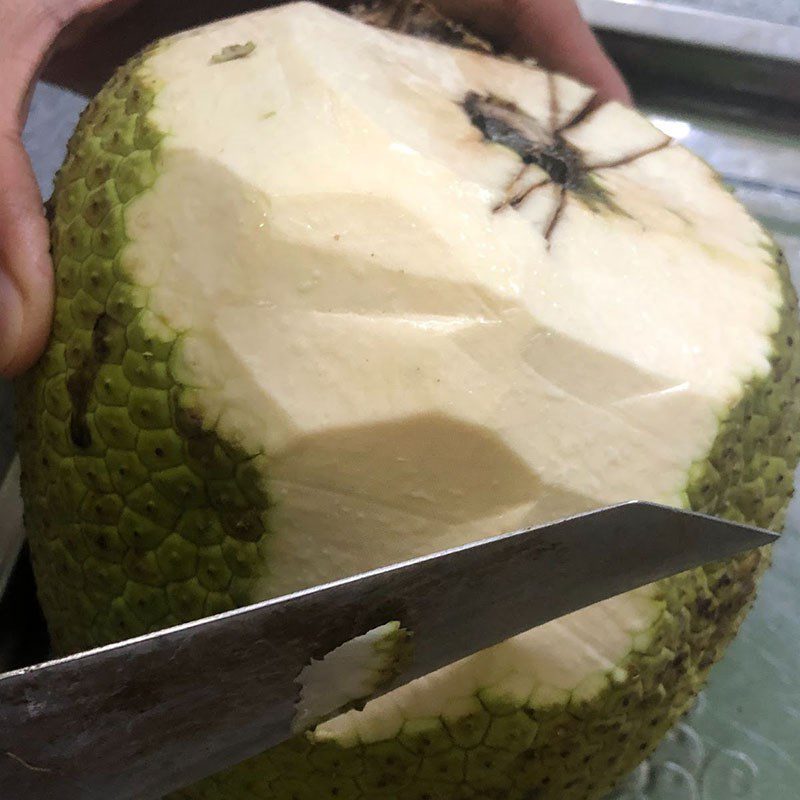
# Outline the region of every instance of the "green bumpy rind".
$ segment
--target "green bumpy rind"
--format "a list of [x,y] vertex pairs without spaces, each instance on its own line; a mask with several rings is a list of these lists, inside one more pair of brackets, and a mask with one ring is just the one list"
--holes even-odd
[[57,292],[52,336],[42,360],[18,386],[18,419],[26,520],[40,596],[55,646],[60,653],[106,643],[251,603],[253,586],[264,568],[267,502],[258,456],[215,436],[193,408],[191,390],[174,379],[169,364],[180,338],[148,311],[148,289],[132,284],[122,264],[126,208],[157,179],[163,135],[147,120],[155,89],[135,73],[143,55],[113,78],[86,110],[71,141],[50,204],[52,246]]
[[[61,653],[98,645],[247,603],[264,561],[261,545],[267,533],[268,501],[255,455],[217,437],[192,410],[191,392],[172,376],[169,358],[181,335],[165,336],[163,324],[152,326],[146,289],[131,282],[119,258],[126,243],[125,207],[158,179],[162,135],[146,119],[155,91],[132,64],[119,72],[84,113],[58,177],[51,207],[57,302],[53,333],[44,358],[19,385],[19,427],[26,519],[40,596],[55,644]],[[487,690],[480,694],[481,711],[454,722],[438,718],[408,722],[396,739],[347,747],[302,736],[175,795],[173,800],[534,800],[574,800],[599,797],[640,761],[689,705],[751,604],[767,553],[756,553],[664,581],[657,588],[664,609],[647,650],[628,655],[607,688],[587,704],[576,697],[548,708],[523,706]],[[772,527],[781,525],[798,457],[798,305],[782,258],[769,254],[783,284],[784,304],[774,342],[771,375],[753,380],[725,420],[708,459],[695,463],[686,490],[687,505],[698,510]]]

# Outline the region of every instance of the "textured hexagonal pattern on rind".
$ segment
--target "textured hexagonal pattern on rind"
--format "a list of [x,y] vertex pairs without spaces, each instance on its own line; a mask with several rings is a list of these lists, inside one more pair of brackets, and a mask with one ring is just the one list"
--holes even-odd
[[179,335],[147,310],[147,289],[130,283],[121,259],[126,241],[125,208],[157,180],[161,135],[146,119],[155,91],[135,71],[144,55],[115,76],[85,111],[58,178],[51,208],[52,253],[56,268],[57,302],[52,338],[38,368],[20,383],[19,421],[28,525],[41,597],[56,648],[60,653],[102,644],[251,602],[253,583],[265,566],[262,551],[268,502],[258,470],[247,468],[256,456],[204,429],[185,393],[169,372],[168,360]]

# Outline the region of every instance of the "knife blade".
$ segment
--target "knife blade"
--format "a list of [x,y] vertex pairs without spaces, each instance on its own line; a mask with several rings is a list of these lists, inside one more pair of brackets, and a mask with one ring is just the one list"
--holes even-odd
[[153,800],[278,744],[291,735],[299,691],[296,679],[305,666],[343,643],[389,621],[398,621],[413,637],[413,656],[392,683],[371,694],[370,698],[550,620],[653,581],[776,541],[774,533],[650,503],[632,501],[522,531],[498,536],[123,642],[0,676],[0,796],[7,800],[44,800],[53,796],[81,800]]

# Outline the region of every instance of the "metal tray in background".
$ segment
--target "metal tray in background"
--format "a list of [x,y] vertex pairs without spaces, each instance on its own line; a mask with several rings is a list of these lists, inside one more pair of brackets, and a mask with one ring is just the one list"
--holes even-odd
[[[796,285],[800,286],[800,28],[780,23],[783,14],[800,19],[800,5],[794,0],[578,0],[627,76],[638,102],[658,126],[706,159],[719,171],[745,204],[773,231],[786,252]],[[795,501],[790,511],[786,535],[776,548],[774,565],[764,581],[758,600],[733,646],[715,670],[694,711],[670,733],[656,754],[613,796],[613,800],[795,800],[800,794],[800,504]],[[42,84],[36,91],[25,139],[44,193],[49,194],[53,173],[63,157],[65,143],[84,100]],[[11,582],[14,604],[0,602],[0,629],[42,629],[31,594],[31,577],[24,561]],[[10,463],[10,389],[0,381],[0,480]],[[0,661],[19,658],[18,642],[0,637]],[[35,653],[45,645],[41,635],[26,641]],[[0,507],[0,535],[10,522]],[[747,5],[748,15],[723,13]],[[28,607],[31,616],[22,621],[20,607]],[[765,19],[757,19],[763,7]]]

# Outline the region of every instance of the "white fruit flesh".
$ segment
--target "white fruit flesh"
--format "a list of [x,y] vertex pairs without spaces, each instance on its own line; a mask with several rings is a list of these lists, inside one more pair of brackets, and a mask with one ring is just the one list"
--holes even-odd
[[[585,107],[590,93],[569,80],[511,63],[371,29],[316,6],[303,4],[253,14],[171,39],[146,61],[141,72],[157,89],[152,121],[166,133],[156,185],[128,207],[126,266],[150,291],[149,309],[184,336],[172,370],[197,390],[197,400],[220,434],[262,454],[275,506],[265,597],[488,535],[629,498],[651,499],[681,505],[689,466],[707,454],[721,417],[753,375],[765,374],[782,292],[762,253],[763,231],[717,186],[709,169],[631,111],[611,105],[562,133],[612,196],[616,211],[598,213],[572,197],[552,226],[560,188],[548,183],[514,208],[503,199],[548,177],[507,148],[486,142],[461,105],[470,92],[501,97],[523,110],[548,137]],[[483,687],[543,702],[561,692],[597,691],[625,654],[643,644],[661,609],[647,587],[528,633],[318,728],[317,736],[378,738],[392,734],[404,718],[460,712]],[[246,57],[210,63],[226,46],[254,42]]]
[[493,699],[508,700],[517,707],[552,705],[581,697],[592,697],[616,678],[615,666],[630,652],[646,649],[649,639],[646,633],[656,622],[662,611],[661,605],[653,600],[646,588],[601,603],[516,637],[393,691],[369,703],[363,711],[351,711],[320,725],[313,733],[318,740],[335,739],[344,745],[394,738],[407,721],[440,716],[448,720],[456,720],[479,709],[481,703]]
[[347,707],[354,702],[367,698],[395,675],[403,654],[405,635],[398,621],[393,621],[368,631],[340,645],[320,659],[313,659],[302,671],[295,682],[300,686],[300,695],[293,727],[296,732],[301,732],[333,713]]

